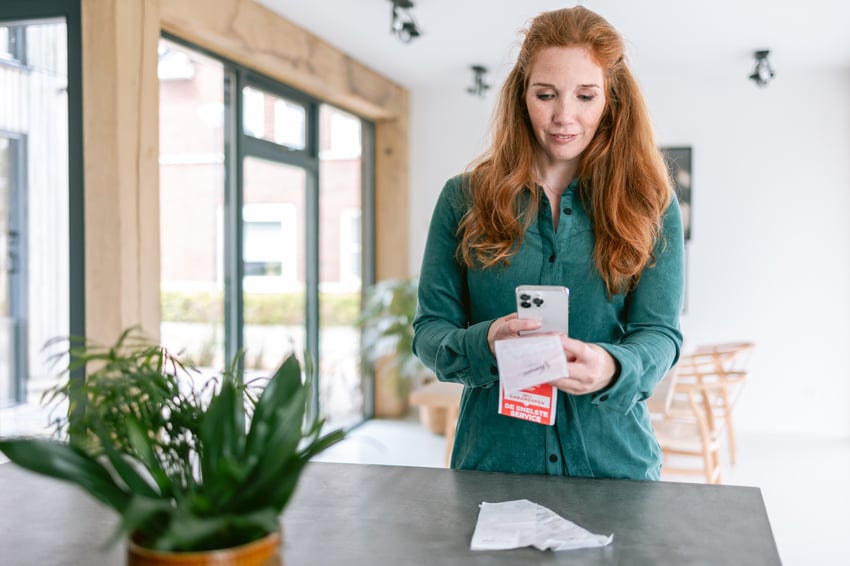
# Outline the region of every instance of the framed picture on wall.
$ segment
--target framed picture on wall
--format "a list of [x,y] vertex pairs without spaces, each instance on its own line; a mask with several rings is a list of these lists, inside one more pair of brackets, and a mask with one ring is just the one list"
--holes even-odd
[[660,149],[664,158],[673,181],[675,190],[681,209],[685,241],[690,240],[691,234],[691,215],[692,171],[692,148],[688,146],[662,147]]

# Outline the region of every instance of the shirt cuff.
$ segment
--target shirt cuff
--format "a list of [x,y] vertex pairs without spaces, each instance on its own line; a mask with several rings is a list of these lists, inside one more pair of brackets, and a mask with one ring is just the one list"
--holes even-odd
[[490,387],[498,382],[498,371],[496,359],[490,350],[487,335],[492,321],[482,321],[467,328],[464,337],[466,355],[469,361],[471,382],[467,384],[474,387]]
[[632,358],[627,347],[613,344],[597,344],[607,351],[613,357],[618,369],[610,385],[604,389],[591,394],[591,403],[599,407],[618,412],[625,413],[632,409],[641,398],[638,388],[637,369],[627,362]]

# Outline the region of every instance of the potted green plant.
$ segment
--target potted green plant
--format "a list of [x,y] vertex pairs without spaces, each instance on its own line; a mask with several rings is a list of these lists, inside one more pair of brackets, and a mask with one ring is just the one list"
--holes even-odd
[[69,382],[48,391],[48,401],[68,401],[68,417],[57,423],[58,438],[0,438],[0,450],[12,461],[30,471],[74,483],[120,515],[119,534],[128,536],[129,564],[160,564],[159,559],[172,553],[179,559],[206,553],[221,562],[241,548],[260,553],[264,564],[279,562],[279,518],[294,491],[301,472],[311,458],[343,438],[342,430],[322,435],[322,419],[304,419],[310,393],[310,381],[303,381],[300,366],[294,355],[287,358],[271,378],[244,382],[239,356],[219,378],[199,385],[202,375],[163,348],[151,344],[133,329],[124,332],[113,347],[103,348],[82,339],[70,341],[60,354],[69,372],[83,366],[89,371],[79,387]]
[[408,395],[412,388],[428,379],[431,374],[412,352],[413,330],[412,325],[417,306],[418,281],[414,278],[385,279],[370,287],[358,322],[362,329],[361,356],[374,367],[376,382],[375,414],[381,417],[397,417],[406,414],[409,408]]

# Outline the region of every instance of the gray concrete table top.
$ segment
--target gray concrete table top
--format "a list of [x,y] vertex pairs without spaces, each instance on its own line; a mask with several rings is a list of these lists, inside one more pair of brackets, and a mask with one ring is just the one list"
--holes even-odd
[[[302,477],[294,497],[282,516],[284,565],[504,565],[516,564],[627,565],[779,565],[780,561],[760,490],[752,487],[535,476],[392,466],[310,463]],[[117,522],[116,516],[73,485],[37,476],[8,463],[0,465],[0,563],[18,566],[41,564],[64,566],[124,564],[124,543],[104,548]],[[608,547],[555,552],[527,548],[507,551],[470,551],[469,547],[481,502],[495,502],[527,498],[597,534],[615,534]]]
[[[535,476],[424,468],[313,463],[308,469],[288,510],[284,513],[285,564],[424,565],[450,564],[477,565],[542,564],[655,566],[696,564],[717,565],[776,565],[781,564],[760,490],[752,487]],[[527,548],[507,551],[469,551],[480,503],[515,500],[529,499],[597,534],[615,534],[608,547],[555,552]]]

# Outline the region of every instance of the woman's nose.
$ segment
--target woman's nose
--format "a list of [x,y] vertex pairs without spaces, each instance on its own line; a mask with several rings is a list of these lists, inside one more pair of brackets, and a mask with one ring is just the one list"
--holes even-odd
[[576,107],[572,101],[562,99],[556,104],[552,118],[554,123],[561,124],[570,122],[574,119]]

